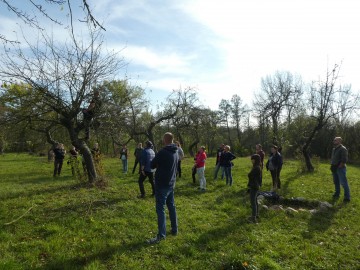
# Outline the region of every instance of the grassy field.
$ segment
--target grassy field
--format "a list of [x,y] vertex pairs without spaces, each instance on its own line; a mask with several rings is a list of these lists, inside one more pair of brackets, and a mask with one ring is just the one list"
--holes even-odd
[[[70,168],[64,163],[63,176],[53,179],[52,174],[52,163],[48,163],[45,157],[36,157],[25,154],[4,154],[0,158],[0,269],[182,269],[360,269],[360,219],[359,215],[360,167],[348,166],[348,177],[352,194],[352,202],[345,204],[339,199],[330,210],[313,214],[307,212],[291,213],[261,209],[260,213],[261,221],[258,225],[246,222],[251,210],[246,189],[247,177],[251,164],[249,158],[237,158],[234,163],[234,185],[230,187],[220,180],[214,181],[212,176],[214,159],[208,158],[206,170],[207,192],[201,194],[192,183],[191,176],[192,159],[186,159],[183,163],[183,177],[177,182],[175,195],[179,224],[179,235],[174,237],[170,235],[158,245],[150,245],[145,242],[157,232],[154,198],[150,197],[150,183],[144,182],[148,196],[144,199],[136,199],[139,192],[136,175],[121,173],[120,159],[106,157],[103,162],[108,181],[108,188],[102,189],[81,187],[71,176]],[[328,164],[322,164],[314,174],[299,174],[296,161],[285,161],[282,173],[282,186],[281,195],[287,198],[296,197],[331,202],[333,186]],[[264,171],[263,190],[270,190],[270,174]],[[133,159],[128,166],[132,169]]]

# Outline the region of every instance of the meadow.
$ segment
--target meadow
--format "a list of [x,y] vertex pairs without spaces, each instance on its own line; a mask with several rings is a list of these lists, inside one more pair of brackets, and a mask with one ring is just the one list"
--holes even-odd
[[[300,211],[296,213],[283,211],[260,210],[261,223],[256,224],[248,223],[247,218],[251,212],[246,185],[251,164],[249,158],[235,158],[233,170],[234,186],[226,186],[224,180],[213,181],[214,158],[208,158],[206,169],[207,191],[202,194],[192,182],[191,175],[192,158],[183,160],[183,175],[176,183],[175,196],[179,225],[179,234],[154,245],[149,245],[146,240],[156,235],[157,228],[154,198],[150,196],[151,192],[150,184],[145,181],[146,199],[138,199],[139,191],[136,174],[122,174],[119,158],[103,158],[103,164],[108,184],[106,188],[90,188],[80,184],[71,175],[70,167],[64,163],[62,176],[56,178],[52,177],[53,164],[48,162],[46,157],[31,156],[27,154],[5,154],[0,156],[0,269],[165,269],[360,269],[360,219],[359,215],[360,167],[348,165],[348,178],[352,195],[352,202],[345,204],[342,200],[332,201],[333,185],[328,162],[320,162],[314,174],[300,173],[298,161],[286,159],[282,172],[282,187],[280,194],[286,198],[303,198],[310,200],[326,201],[333,204],[332,208],[319,212]],[[262,190],[270,190],[270,173],[265,170]],[[132,169],[134,159],[129,159],[129,169]]]

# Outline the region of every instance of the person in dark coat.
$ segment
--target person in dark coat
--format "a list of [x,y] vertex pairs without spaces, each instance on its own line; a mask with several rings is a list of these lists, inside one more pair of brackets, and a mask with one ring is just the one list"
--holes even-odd
[[255,154],[251,156],[251,161],[253,165],[252,169],[251,170],[248,175],[248,190],[250,197],[250,201],[251,205],[252,213],[251,217],[249,217],[249,221],[255,223],[257,223],[259,219],[258,214],[258,209],[257,196],[261,181],[261,157],[257,154]]
[[232,174],[232,167],[233,165],[232,160],[236,158],[236,156],[230,152],[230,147],[229,145],[225,145],[224,150],[222,154],[220,162],[220,166],[224,168],[224,170],[226,178],[226,185],[228,185],[232,186],[233,181]]
[[178,225],[177,216],[174,198],[174,191],[179,155],[178,157],[177,146],[173,142],[174,135],[168,131],[163,137],[164,148],[159,151],[151,162],[151,168],[156,169],[155,176],[155,187],[156,209],[158,224],[158,232],[156,237],[148,240],[148,243],[153,244],[157,243],[166,238],[166,228],[165,205],[167,206],[169,213],[171,225],[171,235],[177,235],[178,231]]
[[[137,166],[140,162],[142,155],[143,150],[142,143],[139,143],[134,152],[135,161],[134,166],[132,172],[133,175],[135,171]],[[139,175],[141,172],[141,163],[139,166]]]
[[54,177],[59,176],[60,176],[64,159],[66,154],[66,150],[64,149],[64,145],[61,143],[57,143],[54,148],[53,150],[55,158],[54,161],[54,170],[53,175]]
[[271,148],[271,152],[268,160],[266,166],[267,170],[271,170],[270,171],[272,179],[272,190],[275,191],[281,188],[280,173],[282,168],[283,162],[283,160],[281,155],[278,151],[278,147],[274,144]]

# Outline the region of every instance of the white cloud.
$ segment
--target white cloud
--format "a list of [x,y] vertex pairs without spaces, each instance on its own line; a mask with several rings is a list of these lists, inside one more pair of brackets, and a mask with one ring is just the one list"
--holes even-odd
[[126,59],[130,61],[130,65],[136,65],[145,67],[155,71],[160,74],[172,74],[185,75],[190,73],[190,62],[197,56],[191,55],[180,55],[175,52],[170,51],[168,52],[157,52],[150,49],[150,48],[138,46],[127,46],[123,51]]

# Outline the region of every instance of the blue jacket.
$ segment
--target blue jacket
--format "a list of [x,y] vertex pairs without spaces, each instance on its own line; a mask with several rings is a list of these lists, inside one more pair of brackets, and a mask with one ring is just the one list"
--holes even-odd
[[144,171],[147,172],[151,172],[151,162],[154,158],[155,156],[155,152],[150,148],[146,148],[142,150],[141,155],[140,162],[140,166],[144,166]]
[[154,169],[156,168],[155,177],[155,188],[170,188],[174,186],[176,179],[177,166],[179,158],[177,151],[177,146],[174,144],[170,144],[161,149],[155,156],[155,157],[151,162],[151,168]]

